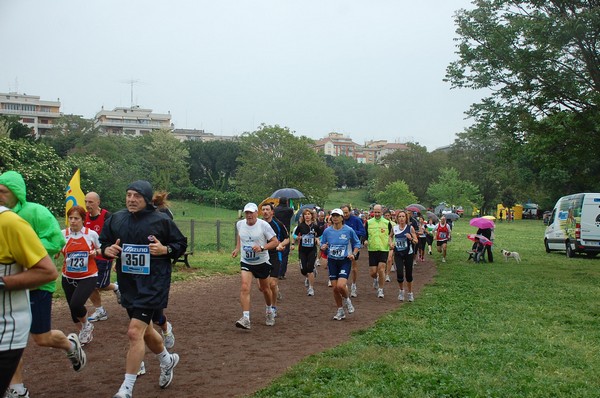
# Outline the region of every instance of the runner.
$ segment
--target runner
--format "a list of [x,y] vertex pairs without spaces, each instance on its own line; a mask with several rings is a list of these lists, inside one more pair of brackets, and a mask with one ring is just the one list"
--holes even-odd
[[[389,251],[385,269],[385,282],[391,282],[390,273],[391,272],[395,270],[394,265],[394,256],[393,249],[390,249]],[[392,227],[396,225],[395,221],[394,221],[392,216],[393,216],[392,212],[390,209],[386,209],[383,214],[384,218],[391,222],[392,226]]]
[[242,316],[236,323],[236,328],[251,329],[250,312],[250,290],[253,276],[259,280],[260,289],[263,294],[266,306],[266,326],[273,326],[275,322],[275,317],[272,306],[271,292],[268,279],[271,271],[271,267],[268,250],[276,249],[279,244],[274,231],[266,221],[258,219],[258,209],[255,203],[247,203],[244,208],[245,219],[237,222],[236,227],[238,234],[236,247],[231,254],[234,259],[241,253],[241,278],[240,301],[242,309]]
[[[292,230],[291,225],[291,221],[294,215],[294,210],[288,206],[289,203],[287,197],[279,197],[279,203],[274,209],[274,217],[280,221],[286,228],[290,234]],[[294,249],[288,245],[282,253],[281,265],[279,279],[285,279],[288,265],[288,262],[290,251]],[[292,245],[293,247],[293,240]]]
[[296,231],[301,268],[301,274],[308,278],[307,295],[310,296],[314,296],[315,261],[317,256],[317,249],[319,246],[319,240],[320,232],[317,224],[314,222],[313,213],[310,209],[306,209],[302,212],[303,220],[298,226]]
[[424,257],[425,247],[427,239],[427,229],[425,221],[423,217],[419,215],[418,222],[419,220],[418,230],[416,230],[418,238],[417,251],[418,255],[418,259],[422,262],[424,261]]
[[[269,224],[274,231],[279,242],[278,246],[273,250],[269,250],[269,258],[272,266],[268,282],[271,293],[272,306],[274,317],[277,317],[277,305],[278,301],[281,297],[278,284],[278,278],[280,271],[280,266],[282,257],[282,253],[289,244],[289,237],[288,232],[284,225],[278,220],[274,218],[274,209],[273,204],[269,203],[262,206],[262,212],[263,220],[269,223]],[[260,288],[260,281],[259,283],[259,290]]]
[[338,310],[332,319],[340,321],[346,318],[344,307],[351,315],[355,310],[348,293],[347,282],[351,266],[351,261],[356,258],[361,247],[359,239],[354,230],[347,225],[342,225],[342,220],[344,213],[340,208],[332,210],[331,215],[333,225],[325,230],[321,238],[321,250],[326,251],[328,256],[328,264],[329,278],[333,283],[333,293],[335,302]]
[[446,263],[447,244],[451,236],[451,231],[446,221],[445,216],[442,216],[439,223],[436,226],[433,232],[435,236],[437,248],[438,253],[442,253],[442,263]]
[[[108,315],[102,304],[100,291],[113,291],[119,304],[121,300],[120,293],[117,283],[111,283],[111,277],[112,261],[103,257],[99,255],[94,258],[98,269],[98,275],[96,288],[91,294],[90,299],[95,309],[94,313],[87,319],[91,322],[103,321],[108,319]],[[85,197],[85,203],[87,211],[84,226],[94,231],[99,235],[106,220],[110,217],[110,213],[105,209],[100,208],[100,196],[95,192],[89,192]]]
[[394,254],[397,267],[397,278],[399,289],[398,301],[404,301],[404,279],[406,276],[407,288],[408,291],[407,296],[409,302],[412,302],[414,299],[412,287],[413,277],[413,259],[414,253],[413,244],[418,241],[416,233],[413,226],[407,223],[408,216],[407,212],[401,210],[396,213],[397,224],[389,234],[389,244],[394,250]]
[[382,217],[382,205],[376,204],[373,208],[373,213],[374,217],[369,219],[367,223],[364,245],[368,247],[370,276],[374,279],[374,286],[377,290],[377,298],[384,298],[384,292],[385,268],[389,252],[389,247],[388,236],[392,230],[392,226],[391,222]]
[[[345,204],[347,205],[342,205],[341,209],[343,212],[343,223],[353,229],[356,234],[361,242],[365,236],[365,228],[362,220],[358,217],[352,214],[352,210],[350,204]],[[357,297],[357,285],[356,285],[358,274],[358,266],[357,261],[360,255],[360,252],[357,252],[355,257],[351,258],[351,282],[350,297]]]
[[426,241],[429,255],[432,255],[432,247],[434,239],[434,232],[436,225],[432,217],[429,217],[426,226],[426,233],[427,231]]
[[100,254],[100,246],[98,234],[93,230],[83,227],[86,212],[84,208],[76,205],[70,208],[67,214],[70,226],[62,231],[67,241],[61,252],[64,257],[62,272],[62,285],[71,313],[71,317],[74,323],[79,324],[79,341],[84,345],[92,342],[94,325],[88,319],[85,304],[96,287],[98,274],[95,257]]

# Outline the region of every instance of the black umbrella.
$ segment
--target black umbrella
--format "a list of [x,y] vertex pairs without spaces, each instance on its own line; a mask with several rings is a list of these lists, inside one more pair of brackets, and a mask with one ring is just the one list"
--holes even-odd
[[277,190],[270,195],[271,197],[275,198],[279,198],[284,197],[290,199],[294,199],[305,198],[304,194],[298,190],[293,188],[283,188]]
[[426,212],[427,218],[431,218],[434,223],[440,222],[438,216],[434,213],[430,211]]
[[458,214],[454,213],[446,213],[448,214],[443,214],[444,218],[445,216],[447,220],[453,220],[453,221],[458,219],[461,217]]
[[[301,214],[302,214],[305,209],[308,209],[312,210],[317,208],[317,205],[315,204],[304,204],[306,205],[302,205],[298,211],[296,213],[295,217],[295,221],[298,221]],[[312,220],[315,221],[317,220]]]

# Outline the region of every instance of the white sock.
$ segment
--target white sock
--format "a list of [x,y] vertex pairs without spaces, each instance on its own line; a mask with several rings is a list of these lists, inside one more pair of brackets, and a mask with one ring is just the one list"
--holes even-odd
[[244,317],[248,319],[250,319],[250,311],[243,311],[243,317]]
[[119,390],[126,390],[131,393],[133,390],[136,381],[137,375],[135,374],[125,374],[124,380]]
[[100,307],[96,307],[96,310],[103,312],[104,310],[103,306],[98,306]]
[[170,355],[166,348],[164,348],[162,352],[156,355],[159,360],[161,365],[169,365],[171,362],[171,353]]

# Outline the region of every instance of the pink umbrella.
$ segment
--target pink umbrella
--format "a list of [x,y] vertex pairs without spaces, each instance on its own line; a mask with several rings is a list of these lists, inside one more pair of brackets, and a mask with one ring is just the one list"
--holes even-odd
[[470,225],[479,228],[484,229],[495,228],[495,225],[493,221],[485,218],[480,217],[478,218],[472,218],[470,221]]
[[485,246],[492,246],[493,244],[494,243],[487,238],[482,235],[478,234],[469,234],[468,233],[467,238],[475,242],[478,237],[479,241],[479,242]]

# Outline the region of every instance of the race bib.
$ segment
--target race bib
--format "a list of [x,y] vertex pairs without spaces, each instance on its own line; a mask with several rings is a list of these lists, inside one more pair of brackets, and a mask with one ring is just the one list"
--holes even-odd
[[301,239],[301,243],[303,247],[314,247],[315,242],[314,235],[315,234],[305,234],[307,235],[303,235]]
[[66,271],[70,273],[84,273],[88,271],[89,252],[85,251],[76,251],[74,252],[67,253],[66,260]]
[[252,262],[258,261],[259,259],[256,252],[253,250],[252,246],[243,246],[242,249],[244,256],[245,261]]
[[121,258],[122,272],[131,274],[146,275],[150,275],[150,250],[149,245],[123,244],[122,249]]
[[439,234],[439,238],[442,239],[446,239],[447,237],[447,233],[445,232],[440,232]]
[[395,242],[395,244],[396,250],[401,251],[406,250],[408,247],[408,242],[406,237],[396,237]]
[[347,257],[346,250],[347,246],[345,245],[334,245],[329,248],[329,254],[328,252],[329,257],[336,259],[343,259]]

